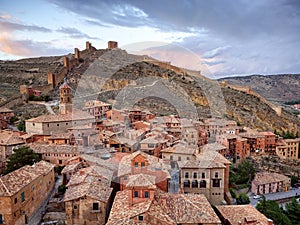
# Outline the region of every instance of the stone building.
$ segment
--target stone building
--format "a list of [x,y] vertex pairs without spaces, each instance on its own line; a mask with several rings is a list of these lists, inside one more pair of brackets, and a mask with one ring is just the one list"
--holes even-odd
[[100,120],[104,118],[106,118],[106,112],[111,110],[112,107],[111,104],[110,104],[96,100],[92,100],[85,103],[85,108],[84,106],[83,111],[85,111],[91,115],[94,116],[96,121]]
[[265,138],[265,147],[264,152],[271,155],[275,155],[276,153],[276,136],[273,132],[269,132],[269,131],[267,132],[260,132],[260,134],[262,134]]
[[216,225],[220,225],[221,221],[217,216],[204,195],[200,194],[199,195],[191,194],[176,194],[164,193],[156,189],[154,181],[149,176],[149,180],[142,179],[134,184],[134,187],[138,186],[137,188],[129,189],[123,191],[117,192],[109,218],[107,225],[131,224],[167,225],[175,225],[180,224],[184,225],[191,224]]
[[82,148],[78,146],[66,145],[51,145],[37,144],[33,144],[29,146],[34,152],[40,154],[42,159],[46,161],[56,165],[57,166],[65,166],[71,158],[79,155],[83,150]]
[[160,159],[154,156],[152,156],[140,151],[137,151],[133,153],[122,158],[119,164],[118,172],[118,176],[120,180],[120,190],[126,189],[126,185],[129,181],[129,176],[133,175],[142,174],[140,173],[150,175],[155,177],[155,185],[159,188],[164,191],[168,191],[168,181],[170,178],[169,170],[170,166],[166,164]]
[[182,161],[189,160],[195,157],[194,154],[198,153],[198,148],[196,147],[191,147],[186,144],[188,143],[182,142],[179,143],[174,145],[174,146],[161,150],[162,156],[162,158],[167,160],[174,161]]
[[278,142],[276,148],[276,153],[280,158],[287,159],[299,159],[299,150],[300,138],[296,138],[298,139],[284,139]]
[[6,108],[0,108],[0,130],[2,129],[6,129],[8,128],[8,124],[10,120],[14,115],[14,114],[13,110]]
[[59,114],[71,114],[72,112],[72,99],[71,90],[69,86],[66,82],[66,79],[64,79],[64,83],[60,86],[60,95],[59,110]]
[[181,190],[185,193],[191,193],[204,194],[210,203],[214,205],[219,205],[224,203],[224,201],[228,201],[229,181],[229,167],[231,163],[226,159],[222,155],[215,151],[203,151],[199,154],[196,154],[196,157],[182,162],[178,162],[180,169],[180,186]]
[[49,196],[54,187],[55,182],[54,175],[54,165],[51,164],[44,161],[40,161],[32,166],[25,166],[0,178],[0,224],[11,225],[18,225],[31,224],[30,222],[31,218],[36,211]]
[[111,183],[112,175],[113,175],[111,171],[103,167],[95,166],[90,167],[86,168],[80,170],[72,176],[68,184],[67,185],[67,189],[64,197],[66,216],[66,221],[65,221],[67,225],[80,225],[84,224],[95,225],[101,225],[106,223],[109,213],[110,208],[112,203],[112,195],[113,188],[110,187]]
[[261,172],[257,173],[256,173],[251,185],[251,189],[252,193],[257,194],[264,194],[278,192],[288,191],[290,187],[291,183],[291,179],[288,177],[284,175],[278,173]]
[[79,111],[73,111],[73,113],[71,114],[61,114],[57,115],[53,114],[47,115],[42,115],[38,117],[29,119],[25,121],[26,129],[27,133],[34,134],[50,135],[54,132],[52,131],[59,132],[65,132],[70,128],[75,126],[86,125],[90,124],[94,121],[94,117],[90,115],[85,112]]

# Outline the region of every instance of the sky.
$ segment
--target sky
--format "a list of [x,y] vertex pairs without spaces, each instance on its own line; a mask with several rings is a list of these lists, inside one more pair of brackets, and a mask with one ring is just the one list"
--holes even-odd
[[165,61],[171,61],[171,64],[202,71],[206,75],[215,78],[227,76],[258,74],[277,74],[300,73],[300,0],[189,0],[167,0],[153,1],[131,0],[117,0],[113,1],[105,0],[0,0],[0,59],[5,60],[52,55],[60,55],[73,53],[75,47],[84,50],[86,41],[90,41],[92,45],[99,49],[106,48],[109,40],[118,41],[120,48],[136,53],[149,55]]

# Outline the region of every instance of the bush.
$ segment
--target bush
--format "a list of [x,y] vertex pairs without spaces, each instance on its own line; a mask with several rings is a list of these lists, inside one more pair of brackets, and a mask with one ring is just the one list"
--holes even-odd
[[234,200],[237,196],[235,191],[231,188],[229,188],[230,193],[233,199],[234,197]]
[[236,199],[236,201],[238,205],[242,205],[249,204],[250,202],[249,196],[245,193],[241,193]]
[[63,194],[64,194],[66,190],[66,186],[63,184],[58,187],[58,191]]

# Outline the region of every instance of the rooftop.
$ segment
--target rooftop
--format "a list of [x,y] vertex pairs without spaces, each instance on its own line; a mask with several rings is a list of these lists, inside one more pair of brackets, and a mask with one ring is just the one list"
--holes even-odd
[[290,178],[284,175],[277,173],[261,172],[259,172],[255,174],[255,177],[253,181],[252,182],[257,185],[267,184],[272,183],[274,183],[282,181],[289,180]]
[[5,146],[14,145],[22,144],[24,143],[23,138],[22,138],[17,134],[12,131],[8,130],[1,130],[0,133],[0,145],[7,145]]
[[9,113],[14,111],[12,110],[7,108],[1,107],[0,108],[0,113]]
[[44,161],[41,161],[31,166],[28,165],[23,167],[8,174],[0,178],[0,196],[11,196],[15,194],[23,188],[31,183],[40,176],[48,173],[53,169],[55,165],[49,163]]
[[261,213],[257,210],[251,205],[226,205],[222,206],[216,206],[217,209],[225,219],[226,219],[233,225],[237,225],[241,224],[239,222],[250,224],[257,225],[268,225],[268,218]]

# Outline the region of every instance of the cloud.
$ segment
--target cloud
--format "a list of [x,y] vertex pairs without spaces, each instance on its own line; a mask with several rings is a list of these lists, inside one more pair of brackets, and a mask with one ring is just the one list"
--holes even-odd
[[69,37],[79,39],[83,38],[92,39],[101,39],[97,37],[93,37],[86,34],[82,32],[75,28],[67,27],[62,27],[58,29],[57,30],[57,31],[65,34],[69,35]]
[[3,52],[13,55],[19,56],[30,57],[39,56],[43,56],[58,55],[65,54],[70,51],[70,50],[53,47],[50,42],[40,42],[29,40],[15,40],[11,38],[9,34],[5,34],[0,36],[0,51]]
[[232,46],[224,46],[222,47],[218,47],[209,51],[205,52],[202,56],[204,58],[213,58],[220,55],[227,49],[231,47]]
[[3,13],[0,15],[0,19],[11,19],[11,15],[7,13]]
[[0,32],[4,32],[4,31],[8,32],[19,31],[26,31],[43,32],[51,32],[51,30],[47,28],[39,26],[33,25],[26,25],[18,23],[11,22],[3,20],[3,17],[1,17],[0,20]]

